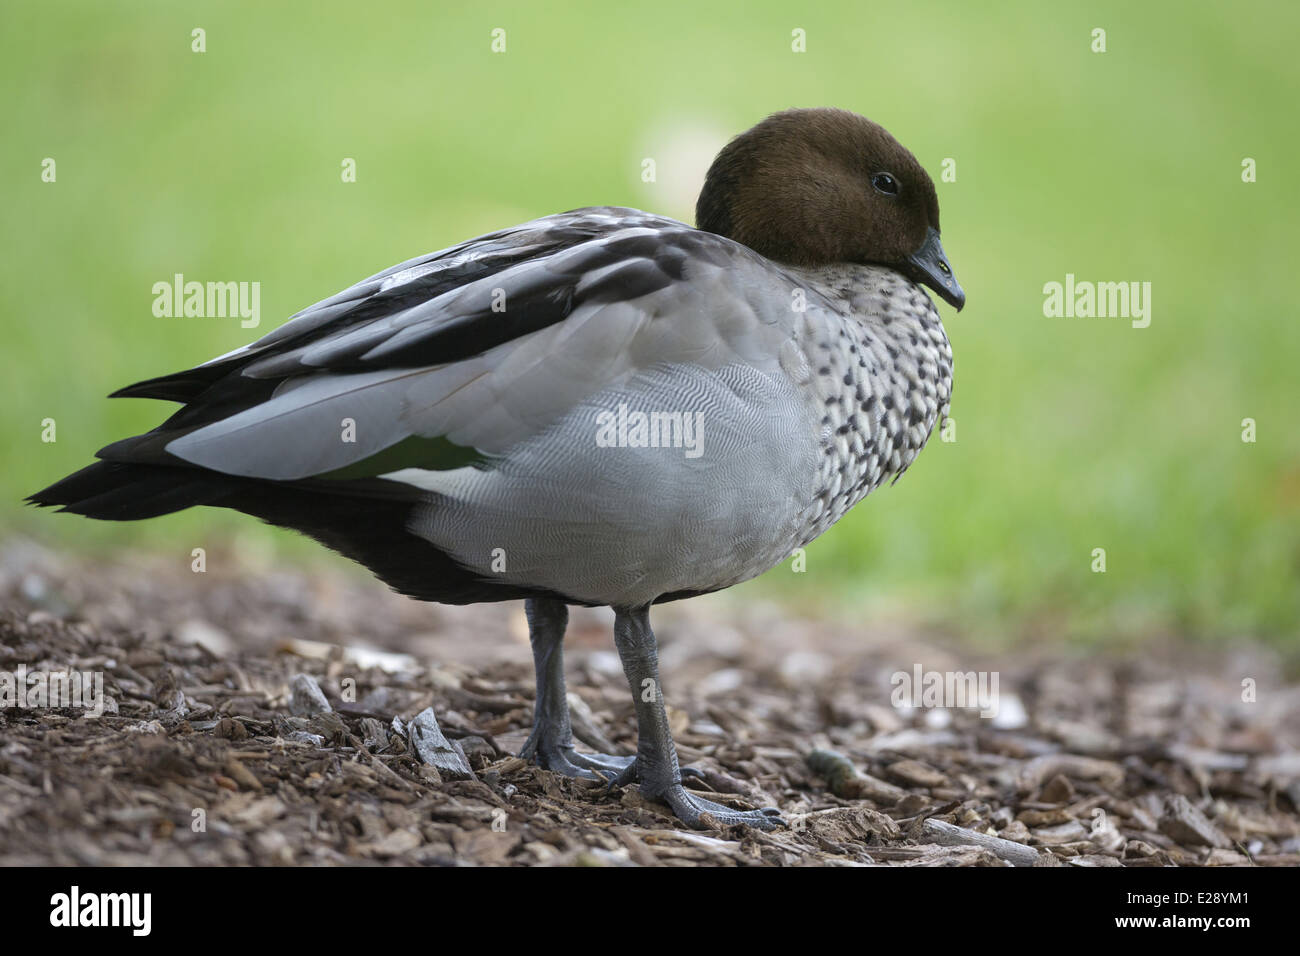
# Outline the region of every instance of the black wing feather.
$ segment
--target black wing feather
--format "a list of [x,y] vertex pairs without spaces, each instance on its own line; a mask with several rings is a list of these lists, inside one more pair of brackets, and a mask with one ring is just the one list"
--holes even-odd
[[[109,445],[98,454],[111,460],[174,463],[163,447],[178,436],[266,401],[287,378],[324,373],[343,374],[381,368],[417,368],[463,360],[561,321],[584,304],[638,299],[681,279],[688,258],[722,263],[737,247],[729,240],[635,210],[598,207],[553,216],[395,266],[313,306],[243,350],[196,368],[130,385],[114,395],[168,399],[185,404],[153,432]],[[447,293],[502,273],[507,309],[495,312],[485,287],[456,300],[454,311],[437,300]],[[386,278],[411,269],[430,270],[384,289]],[[543,266],[512,273],[507,270],[533,263]],[[401,326],[382,321],[404,313]],[[418,314],[429,303],[428,316]],[[373,335],[363,329],[373,323]]]

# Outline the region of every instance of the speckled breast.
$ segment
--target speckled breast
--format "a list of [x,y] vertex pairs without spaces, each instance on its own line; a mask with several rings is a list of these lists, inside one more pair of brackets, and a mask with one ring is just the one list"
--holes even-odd
[[843,266],[818,271],[813,286],[833,308],[809,311],[793,344],[799,355],[789,355],[791,362],[811,371],[805,385],[817,427],[822,455],[810,500],[801,517],[800,546],[814,540],[880,484],[905,472],[924,446],[936,424],[948,416],[952,382],[952,352],[937,310],[924,292],[895,271],[868,266]]

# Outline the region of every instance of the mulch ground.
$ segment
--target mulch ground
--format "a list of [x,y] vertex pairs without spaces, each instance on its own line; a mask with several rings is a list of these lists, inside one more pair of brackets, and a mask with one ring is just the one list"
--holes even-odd
[[[1277,660],[1260,647],[1191,655],[1184,648],[1123,659],[1093,651],[1044,649],[981,657],[954,639],[922,638],[899,629],[801,620],[785,609],[715,596],[657,609],[665,689],[682,760],[705,771],[693,785],[716,801],[742,807],[779,806],[792,827],[765,834],[741,828],[689,831],[633,786],[620,791],[539,771],[515,757],[531,723],[532,675],[521,605],[438,608],[391,595],[381,585],[334,569],[278,569],[249,554],[209,556],[206,573],[191,572],[190,556],[124,555],[110,563],[71,559],[22,540],[0,547],[0,673],[76,671],[102,673],[106,711],[95,718],[76,708],[0,707],[0,865],[236,864],[1118,866],[1300,865],[1300,686],[1283,680]],[[636,737],[631,700],[611,644],[609,612],[574,610],[565,652],[576,734],[589,748],[630,754]],[[926,670],[998,672],[1000,713],[891,705],[891,674]],[[430,708],[451,752],[441,771],[413,741],[411,723]],[[469,774],[446,769],[464,757]]]

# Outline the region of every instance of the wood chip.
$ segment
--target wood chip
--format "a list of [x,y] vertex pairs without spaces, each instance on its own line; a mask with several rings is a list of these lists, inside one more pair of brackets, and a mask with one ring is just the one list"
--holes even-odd
[[1109,789],[1119,788],[1125,778],[1125,772],[1122,766],[1112,761],[1071,754],[1051,754],[1034,758],[1025,764],[1020,773],[1020,786],[1023,792],[1033,791],[1055,776],[1062,776],[1075,780],[1096,781]]
[[1159,821],[1160,831],[1176,841],[1187,844],[1225,849],[1231,848],[1234,844],[1207,817],[1184,796],[1175,794],[1167,798],[1165,805],[1165,813]]
[[332,708],[316,680],[308,674],[299,673],[294,675],[289,682],[290,694],[289,713],[299,717],[310,717],[320,713],[330,711]]
[[985,849],[1015,866],[1033,866],[1039,861],[1040,853],[1031,847],[994,836],[959,827],[934,819],[925,819],[922,826],[922,833],[933,842],[950,846],[969,845]]
[[949,783],[949,779],[946,775],[932,767],[913,759],[903,759],[890,764],[887,770],[889,775],[907,785],[932,788],[945,786]]
[[453,779],[472,779],[474,774],[462,752],[441,733],[433,708],[426,708],[411,721],[409,727],[409,738],[412,750],[422,762],[435,768],[442,777]]

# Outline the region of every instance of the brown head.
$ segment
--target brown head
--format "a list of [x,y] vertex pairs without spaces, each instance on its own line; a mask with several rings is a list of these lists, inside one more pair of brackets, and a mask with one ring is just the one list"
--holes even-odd
[[940,243],[939,207],[933,182],[916,158],[881,126],[853,112],[829,108],[787,110],[774,114],[731,141],[715,158],[697,202],[696,225],[700,229],[728,237],[775,261],[804,267],[847,262],[888,266],[929,287],[960,311],[965,299]]

